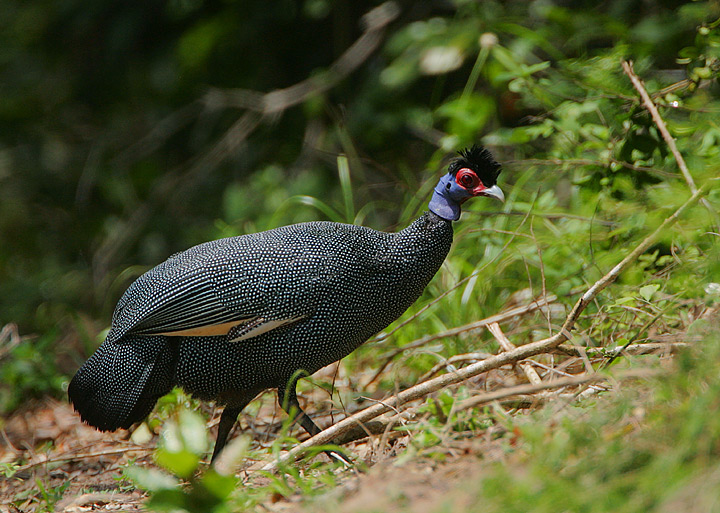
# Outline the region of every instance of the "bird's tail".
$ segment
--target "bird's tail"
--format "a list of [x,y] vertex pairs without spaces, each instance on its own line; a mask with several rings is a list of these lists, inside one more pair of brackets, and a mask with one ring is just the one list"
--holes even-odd
[[76,410],[84,421],[102,431],[111,431],[120,428],[129,428],[132,424],[145,418],[153,408],[158,398],[170,391],[174,384],[176,357],[166,337],[162,336],[148,336],[130,335],[118,341],[111,342],[106,340],[82,367],[78,371],[71,381],[68,390],[68,395]]

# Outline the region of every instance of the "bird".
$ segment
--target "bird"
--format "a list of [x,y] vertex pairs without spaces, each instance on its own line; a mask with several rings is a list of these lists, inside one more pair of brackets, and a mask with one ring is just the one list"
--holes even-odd
[[[427,210],[402,231],[388,233],[361,226],[325,221],[308,222],[207,242],[175,254],[134,281],[117,302],[106,339],[76,373],[67,387],[69,399],[84,422],[102,431],[127,429],[149,416],[158,399],[177,386],[196,398],[223,406],[211,462],[219,456],[241,411],[262,391],[276,388],[279,405],[312,436],[322,431],[299,405],[295,388],[299,379],[343,358],[398,318],[418,299],[449,253],[453,237],[453,222],[460,218],[462,203],[473,197],[505,198],[496,181],[502,168],[487,149],[476,145],[459,151],[435,186]],[[345,461],[342,456],[332,451],[328,454]]]

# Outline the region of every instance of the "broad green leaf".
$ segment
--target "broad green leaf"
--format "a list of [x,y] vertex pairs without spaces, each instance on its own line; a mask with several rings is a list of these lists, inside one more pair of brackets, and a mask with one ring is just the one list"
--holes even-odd
[[646,285],[640,288],[639,292],[641,296],[645,301],[650,302],[657,291],[660,287],[659,285],[655,284],[649,284],[651,285]]

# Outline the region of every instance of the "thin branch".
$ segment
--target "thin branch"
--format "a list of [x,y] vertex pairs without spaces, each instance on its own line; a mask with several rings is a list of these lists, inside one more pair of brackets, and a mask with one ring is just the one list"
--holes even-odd
[[115,449],[111,449],[100,451],[76,454],[66,454],[50,458],[42,459],[25,464],[16,468],[15,473],[23,472],[39,466],[54,463],[65,462],[111,455],[122,454],[135,451],[140,452],[145,452],[149,453],[153,451],[153,448],[137,446],[131,446]]
[[[493,335],[498,342],[502,350],[507,351],[511,351],[517,347],[508,339],[502,331],[498,323],[490,323],[487,327],[488,331]],[[530,363],[519,363],[518,365],[532,384],[538,384],[542,383],[542,380],[537,372]]]
[[[595,219],[577,215],[561,213],[542,213],[532,212],[531,215],[552,220],[561,219],[571,219],[594,223],[610,227],[615,227],[620,223],[609,221]],[[473,211],[473,214],[484,216],[527,216],[528,212],[514,211]],[[479,228],[470,230],[470,232],[483,231],[488,231]],[[508,232],[513,234],[516,232]]]
[[[659,351],[663,351],[675,353],[681,350],[691,347],[691,344],[683,342],[676,342],[672,343],[653,343],[631,344],[626,347],[608,348],[597,347],[597,348],[583,347],[584,352],[590,357],[612,357],[622,352],[631,355],[642,355],[655,353]],[[562,344],[557,346],[557,350],[568,355],[575,356],[582,356],[580,349],[578,347]]]
[[13,323],[5,324],[0,331],[0,363],[5,356],[10,354],[14,349],[19,346],[23,339],[19,334],[19,331],[17,325]]
[[483,404],[518,395],[524,395],[533,394],[541,391],[578,385],[604,381],[616,381],[628,379],[644,379],[657,376],[659,372],[646,369],[638,369],[612,375],[605,375],[597,373],[574,376],[536,384],[525,384],[476,395],[463,401],[458,405],[457,410],[464,410],[479,406]]
[[674,225],[685,210],[700,200],[709,188],[711,182],[707,182],[699,189],[655,230],[649,235],[609,272],[591,286],[580,298],[568,316],[560,332],[552,338],[558,338],[553,347],[568,338],[567,333],[572,329],[580,314],[598,294],[617,279],[620,274],[655,242],[663,234],[673,225]]
[[684,160],[677,147],[674,139],[669,132],[658,110],[646,90],[640,78],[634,73],[632,61],[623,61],[622,64],[623,69],[630,79],[633,85],[640,95],[646,108],[650,113],[659,130],[663,138],[673,154],[680,170],[692,193],[697,193],[697,188]]
[[436,364],[433,368],[418,379],[418,382],[422,382],[426,381],[443,369],[450,371],[456,370],[455,365],[457,363],[475,362],[486,359],[494,355],[488,353],[470,352],[472,353],[466,353],[454,355]]
[[[632,61],[623,61],[622,64],[623,69],[642,98],[644,106],[650,113],[663,138],[670,149],[685,180],[691,192],[695,193],[697,188],[682,155],[679,151],[676,144],[658,110],[654,103],[647,92],[640,78],[634,73]],[[707,199],[703,198],[699,201],[711,214],[714,218],[716,225],[720,225],[720,218],[715,210]]]
[[543,308],[558,300],[556,295],[550,295],[543,299],[536,300],[529,304],[513,308],[478,321],[420,338],[403,346],[396,348],[387,356],[385,360],[368,383],[374,382],[383,372],[392,360],[400,354],[408,350],[420,347],[436,340],[456,336],[471,331],[485,328],[491,323],[498,323],[510,320],[518,316],[527,314]]
[[299,104],[311,97],[329,90],[355,70],[377,49],[382,40],[384,28],[399,16],[399,8],[395,2],[386,2],[367,13],[363,18],[365,31],[330,67],[327,72],[311,77],[289,87],[264,94],[255,91],[242,89],[226,90],[215,89],[210,91],[205,98],[206,104],[213,107],[235,107],[255,111],[265,116],[278,114],[291,107]]
[[504,161],[503,166],[522,165],[550,165],[554,166],[571,165],[583,166],[583,165],[603,167],[607,167],[612,164],[621,166],[631,170],[649,173],[665,178],[673,178],[675,174],[662,170],[645,166],[639,166],[617,159],[611,158],[606,161],[587,159],[528,159]]

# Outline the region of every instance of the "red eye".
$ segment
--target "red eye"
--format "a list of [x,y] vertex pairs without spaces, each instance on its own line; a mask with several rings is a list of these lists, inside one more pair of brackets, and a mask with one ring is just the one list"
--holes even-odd
[[463,168],[457,172],[456,178],[456,182],[461,186],[467,189],[473,189],[477,187],[480,183],[480,181],[476,174],[471,170],[467,168]]

